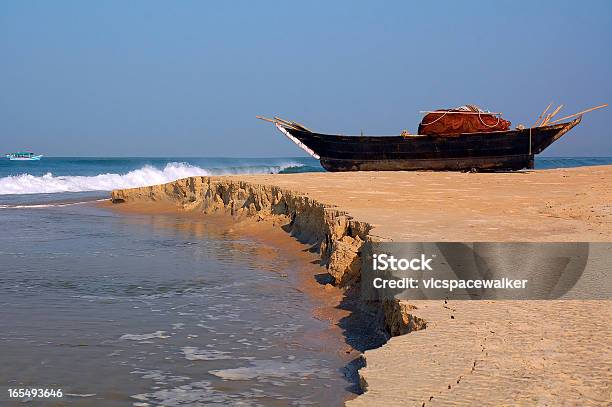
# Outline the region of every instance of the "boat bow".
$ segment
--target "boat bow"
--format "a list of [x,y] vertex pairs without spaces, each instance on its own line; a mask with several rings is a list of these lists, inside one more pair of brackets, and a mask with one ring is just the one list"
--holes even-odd
[[318,160],[320,159],[320,156],[294,136],[289,132],[288,128],[284,127],[281,123],[277,122],[276,121],[275,125],[282,133],[302,149],[308,153],[309,155]]

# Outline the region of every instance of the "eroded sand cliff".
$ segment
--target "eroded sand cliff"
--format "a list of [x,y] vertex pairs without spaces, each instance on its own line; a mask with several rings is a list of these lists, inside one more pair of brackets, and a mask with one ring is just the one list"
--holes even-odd
[[[224,211],[234,216],[258,219],[276,218],[293,235],[319,249],[321,260],[340,287],[349,287],[359,279],[359,250],[364,241],[371,239],[418,241],[486,240],[495,241],[610,241],[612,237],[612,166],[504,174],[396,173],[307,174],[228,177],[194,177],[158,186],[112,191],[113,202],[169,202],[182,210],[194,210],[209,213]],[[612,381],[610,362],[612,355],[611,333],[612,311],[611,301],[577,301],[467,302],[420,301],[382,304],[381,311],[386,329],[391,335],[412,334],[393,337],[385,346],[365,352],[367,366],[360,371],[364,394],[346,404],[351,405],[514,405],[606,405],[611,401]]]

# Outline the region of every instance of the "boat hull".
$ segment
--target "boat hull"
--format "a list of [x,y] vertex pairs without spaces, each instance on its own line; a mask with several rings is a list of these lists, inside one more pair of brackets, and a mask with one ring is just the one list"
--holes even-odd
[[322,158],[320,160],[322,167],[331,172],[360,171],[511,171],[534,168],[534,155],[517,155],[515,156],[506,156],[458,158],[418,159],[398,159],[376,160],[336,159]]
[[535,155],[540,153],[581,121],[580,117],[573,121],[556,125],[517,130],[480,133],[470,133],[450,135],[402,136],[359,136],[327,135],[283,127],[281,131],[319,161],[327,171],[398,171],[402,170],[461,171],[510,171],[533,168]]

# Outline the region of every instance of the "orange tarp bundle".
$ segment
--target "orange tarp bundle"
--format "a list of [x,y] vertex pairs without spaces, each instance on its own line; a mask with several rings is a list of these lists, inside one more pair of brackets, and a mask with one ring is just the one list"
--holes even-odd
[[485,112],[473,105],[468,105],[455,109],[439,110],[426,114],[419,125],[418,134],[425,135],[435,135],[501,131],[510,130],[511,122],[503,119],[497,115]]

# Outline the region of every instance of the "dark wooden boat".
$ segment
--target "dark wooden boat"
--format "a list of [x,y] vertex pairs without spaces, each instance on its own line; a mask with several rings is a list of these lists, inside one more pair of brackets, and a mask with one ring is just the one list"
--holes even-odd
[[538,127],[503,131],[438,135],[361,136],[330,135],[313,132],[299,124],[278,119],[272,120],[278,129],[312,156],[320,161],[321,165],[328,171],[376,171],[417,170],[450,171],[497,171],[530,169],[534,167],[534,156],[540,153],[579,123],[583,116],[579,116],[575,119],[568,122]]

